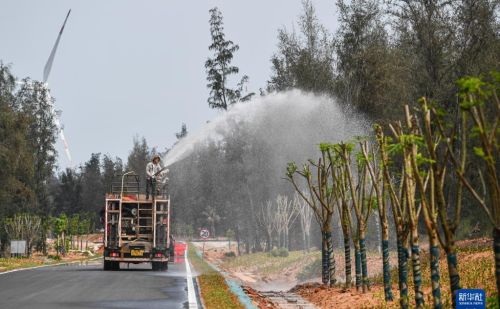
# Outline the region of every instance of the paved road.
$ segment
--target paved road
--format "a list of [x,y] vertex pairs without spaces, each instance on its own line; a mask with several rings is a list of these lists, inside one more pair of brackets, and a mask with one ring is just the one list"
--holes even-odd
[[170,263],[168,271],[164,272],[152,271],[150,264],[131,264],[128,270],[126,264],[121,264],[123,271],[103,271],[101,262],[90,262],[86,265],[66,265],[13,272],[0,275],[0,309],[14,309],[35,308],[39,309],[66,308],[160,308],[187,308],[187,285],[184,258],[176,258],[175,263]]

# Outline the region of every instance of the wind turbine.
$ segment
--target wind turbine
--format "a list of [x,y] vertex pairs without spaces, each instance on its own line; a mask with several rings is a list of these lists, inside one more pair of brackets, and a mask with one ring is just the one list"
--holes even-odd
[[71,167],[73,167],[72,159],[67,141],[64,134],[63,126],[62,126],[58,115],[55,110],[55,106],[50,96],[48,89],[48,83],[47,83],[50,73],[56,52],[66,23],[71,12],[71,8],[67,14],[63,24],[60,30],[47,62],[44,68],[43,75],[43,81],[44,85],[47,89],[48,102],[51,108],[51,112],[53,113],[54,117],[54,121],[64,147],[65,153]]

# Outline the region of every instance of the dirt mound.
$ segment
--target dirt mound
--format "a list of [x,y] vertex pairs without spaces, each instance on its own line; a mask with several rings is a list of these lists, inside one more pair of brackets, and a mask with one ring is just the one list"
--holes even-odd
[[[383,287],[378,285],[372,286],[370,291],[365,293],[359,292],[354,288],[347,289],[338,287],[329,287],[316,283],[307,283],[294,287],[291,291],[298,294],[312,303],[319,308],[353,309],[354,308],[372,308],[380,306],[383,299]],[[393,303],[397,308],[397,301]],[[391,308],[390,304],[387,308]]]
[[275,304],[266,297],[256,290],[248,286],[242,286],[243,291],[251,298],[255,306],[256,306],[260,309],[277,309],[281,308],[279,306]]

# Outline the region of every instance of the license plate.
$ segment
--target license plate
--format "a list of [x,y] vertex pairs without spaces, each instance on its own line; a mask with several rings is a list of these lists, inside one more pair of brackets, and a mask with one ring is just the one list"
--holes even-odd
[[144,250],[134,249],[132,249],[131,252],[131,256],[143,256],[144,252]]

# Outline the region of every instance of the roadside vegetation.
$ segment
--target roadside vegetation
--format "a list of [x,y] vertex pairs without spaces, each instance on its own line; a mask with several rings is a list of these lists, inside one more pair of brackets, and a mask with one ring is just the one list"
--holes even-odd
[[[460,276],[463,288],[473,288],[482,287],[488,296],[487,301],[487,308],[498,308],[497,300],[495,296],[496,292],[493,256],[491,239],[483,239],[460,241],[457,245],[457,257],[461,261]],[[311,283],[305,283],[294,290],[320,308],[356,308],[360,307],[381,308],[400,308],[400,303],[386,300],[384,294],[384,281],[383,274],[381,273],[371,278],[372,284],[370,291],[363,293],[347,293],[344,287],[340,284],[334,287],[326,287]],[[423,259],[421,264],[422,282],[424,293],[424,301],[432,304],[431,277],[431,267],[427,259]],[[448,277],[442,277],[442,308],[452,308],[452,302],[449,291],[449,281]],[[397,291],[398,272],[397,268],[393,268],[390,273],[394,283],[392,289]],[[414,299],[414,282],[409,279],[409,298]],[[440,260],[440,267],[446,270],[446,259],[443,254]],[[429,251],[423,250],[422,255],[428,255]],[[316,268],[316,278],[320,272]],[[410,302],[411,307],[414,308],[414,303]],[[426,305],[426,309],[433,306]],[[316,267],[321,267],[318,262]]]
[[188,254],[189,260],[193,267],[198,279],[201,297],[206,309],[228,308],[229,309],[243,309],[244,307],[239,301],[237,297],[231,292],[223,276],[197,255],[195,246],[190,243],[188,247]]
[[26,268],[43,265],[56,263],[58,261],[52,259],[48,260],[43,260],[35,258],[0,258],[0,272],[12,270],[17,269]]
[[83,254],[76,254],[72,251],[71,253],[63,257],[60,255],[50,254],[46,256],[39,254],[33,255],[30,257],[22,257],[0,258],[0,272],[33,267],[47,265],[51,265],[61,263],[76,262],[81,261],[83,262],[89,259],[94,259],[100,257],[100,254],[91,255],[87,252]]
[[289,252],[288,256],[274,256],[269,253],[263,252],[248,254],[226,259],[220,266],[222,268],[234,271],[240,269],[246,271],[250,271],[254,274],[261,277],[264,276],[268,276],[280,274],[291,268],[299,269],[303,267],[313,260],[317,259],[321,255],[319,251],[315,250],[308,253],[305,253],[301,251],[293,251]]
[[[287,165],[287,176],[295,189],[318,215],[328,213],[332,205],[347,205],[355,214],[351,228],[356,231],[353,243],[355,254],[356,290],[366,293],[371,289],[367,270],[365,242],[366,224],[372,210],[379,213],[383,267],[384,300],[390,302],[394,300],[392,282],[397,281],[399,290],[399,303],[402,308],[414,307],[423,308],[426,303],[432,303],[434,308],[454,307],[457,291],[471,282],[470,268],[483,276],[500,274],[500,234],[498,230],[500,209],[497,170],[499,144],[500,102],[498,95],[500,88],[500,73],[492,72],[489,76],[464,78],[458,81],[458,121],[448,115],[434,103],[423,97],[419,105],[411,109],[406,104],[404,119],[384,125],[374,125],[373,135],[339,143],[322,143],[319,148],[321,157],[316,161],[310,160],[298,167],[293,161]],[[476,259],[477,264],[462,265],[474,251],[466,248],[463,255],[458,249],[456,232],[462,219],[462,206],[465,202],[476,205],[476,211],[488,219],[493,230],[493,239],[486,257]],[[391,210],[395,228],[398,261],[396,278],[389,262],[389,239],[386,209]],[[322,246],[322,273],[330,274],[329,281],[323,275],[323,284],[335,284],[335,265],[331,265],[334,253],[330,247]],[[487,289],[487,295],[498,302],[500,286],[500,277],[496,277],[497,289],[488,289],[495,280],[492,276],[489,281],[475,282],[480,285],[466,287]],[[424,237],[428,238],[429,250],[424,254],[419,240]],[[425,266],[429,274],[430,281],[423,279]],[[345,288],[350,288],[350,281],[345,281]],[[309,193],[309,197],[305,196],[302,189]]]

